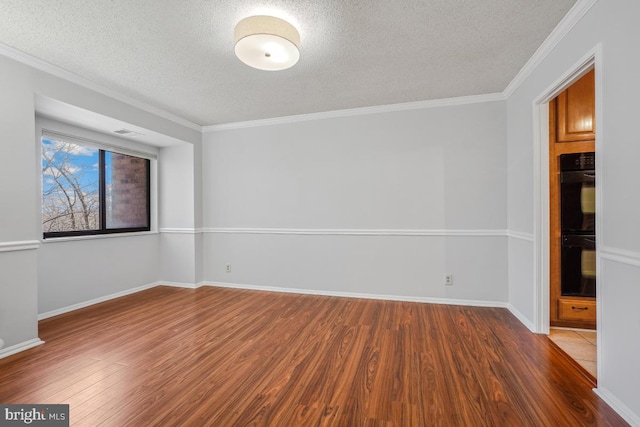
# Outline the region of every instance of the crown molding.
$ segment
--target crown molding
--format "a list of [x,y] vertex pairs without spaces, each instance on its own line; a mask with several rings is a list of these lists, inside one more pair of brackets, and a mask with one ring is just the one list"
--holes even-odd
[[529,59],[518,73],[512,80],[502,93],[504,99],[508,99],[546,58],[566,35],[582,18],[598,0],[578,0],[549,35],[536,51]]
[[276,125],[336,118],[412,110],[440,107],[466,105],[480,103],[503,101],[506,99],[502,93],[486,94],[440,99],[383,105],[330,111],[297,115],[279,117],[273,118],[231,123],[206,126],[202,128],[203,133]]
[[412,102],[356,108],[262,119],[257,120],[202,126],[196,124],[181,117],[128,96],[103,86],[62,68],[34,57],[0,42],[0,54],[32,67],[117,100],[191,129],[204,133],[301,122],[346,117],[430,108],[465,105],[479,103],[505,101],[510,97],[553,50],[565,36],[582,18],[598,0],[578,0],[512,80],[502,92],[496,93],[449,98]]
[[16,61],[70,82],[117,100],[136,108],[163,118],[196,131],[202,132],[202,126],[199,125],[167,111],[143,102],[101,85],[90,80],[45,61],[32,56],[19,50],[0,42],[0,54]]

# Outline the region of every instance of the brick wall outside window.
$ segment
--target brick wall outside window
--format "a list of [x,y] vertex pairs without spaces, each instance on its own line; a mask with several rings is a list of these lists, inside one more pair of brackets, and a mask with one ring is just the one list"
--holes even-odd
[[147,160],[118,153],[111,153],[111,188],[107,195],[107,228],[148,227],[147,196]]

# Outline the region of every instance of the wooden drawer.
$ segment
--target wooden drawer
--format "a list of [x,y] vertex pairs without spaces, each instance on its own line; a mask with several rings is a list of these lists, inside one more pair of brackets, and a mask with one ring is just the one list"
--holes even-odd
[[579,321],[595,323],[596,319],[596,301],[592,299],[582,299],[560,298],[558,301],[558,318],[561,320]]

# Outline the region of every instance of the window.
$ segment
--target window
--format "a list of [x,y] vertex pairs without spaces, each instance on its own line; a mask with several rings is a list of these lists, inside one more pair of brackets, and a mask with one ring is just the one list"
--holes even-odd
[[150,231],[150,159],[105,149],[96,143],[92,144],[79,138],[60,136],[47,132],[43,132],[42,141],[42,221],[44,238],[145,231]]

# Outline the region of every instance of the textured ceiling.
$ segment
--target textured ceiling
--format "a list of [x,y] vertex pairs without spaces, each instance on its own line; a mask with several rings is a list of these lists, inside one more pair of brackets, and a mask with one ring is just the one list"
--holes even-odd
[[[0,42],[112,89],[201,125],[217,124],[361,107],[501,92],[508,84],[576,1],[570,0],[263,0],[0,0]],[[237,21],[254,14],[272,15],[286,19],[297,27],[301,35],[301,60],[290,70],[271,72],[251,69],[239,61],[233,54],[233,30]]]

